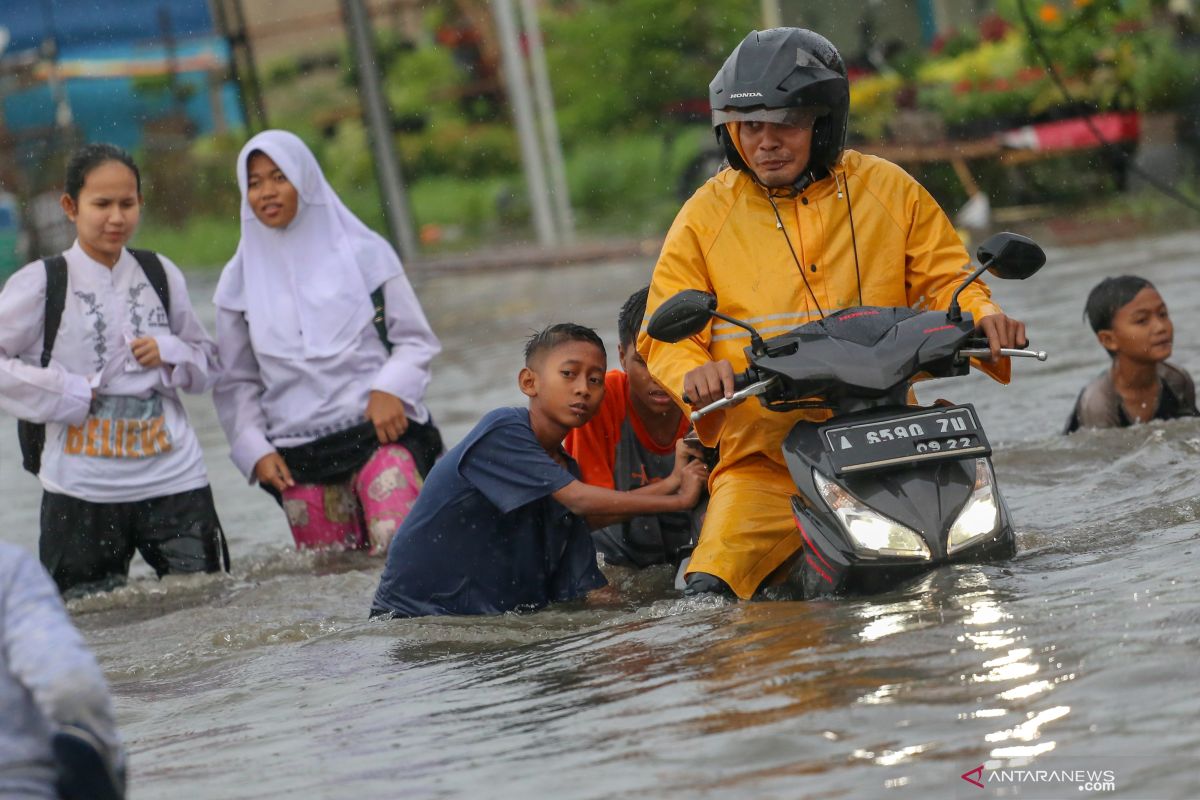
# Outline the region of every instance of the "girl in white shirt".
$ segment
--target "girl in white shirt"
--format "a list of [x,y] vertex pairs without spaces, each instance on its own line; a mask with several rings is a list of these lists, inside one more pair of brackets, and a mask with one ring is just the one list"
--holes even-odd
[[21,419],[46,425],[38,475],[42,488],[40,558],[64,594],[123,584],[135,549],[160,574],[220,570],[224,542],[199,444],[177,393],[208,391],[217,370],[216,347],[191,309],[184,276],[171,261],[142,251],[136,256],[124,246],[137,229],[142,203],[139,170],[126,152],[111,145],[93,144],[76,151],[68,165],[62,208],[76,228],[78,239],[57,264],[66,270],[61,318],[47,362],[43,365],[44,335],[53,261],[30,263],[11,277],[0,294],[0,407]]
[[325,179],[313,154],[299,138],[286,131],[267,131],[254,136],[241,150],[236,167],[241,194],[241,244],[224,270],[215,293],[217,340],[225,371],[214,389],[214,400],[237,467],[281,501],[298,548],[347,547],[383,552],[416,498],[422,478],[443,447],[424,402],[431,359],[441,350],[392,247],[348,210]]

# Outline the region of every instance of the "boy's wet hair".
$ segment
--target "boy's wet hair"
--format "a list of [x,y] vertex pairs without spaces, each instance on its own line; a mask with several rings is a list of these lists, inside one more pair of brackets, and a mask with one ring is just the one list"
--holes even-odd
[[556,323],[534,333],[527,339],[524,352],[526,366],[531,367],[538,358],[564,343],[575,341],[587,342],[595,345],[606,356],[606,351],[602,340],[592,328],[572,323]]
[[620,310],[618,316],[618,325],[619,343],[621,347],[627,349],[635,345],[644,317],[648,299],[649,285],[633,293],[627,300]]
[[78,202],[79,194],[89,173],[96,168],[109,161],[116,161],[128,167],[135,176],[138,194],[141,194],[140,172],[133,159],[124,149],[108,143],[95,143],[85,145],[74,151],[67,164],[64,192],[74,201]]
[[1151,282],[1141,277],[1130,275],[1105,278],[1091,290],[1085,303],[1084,316],[1094,332],[1111,329],[1114,317],[1119,310],[1133,300],[1139,292],[1146,288],[1155,288]]
[[[1134,299],[1139,292],[1146,288],[1155,288],[1151,282],[1141,277],[1130,275],[1123,275],[1105,278],[1091,290],[1085,303],[1084,316],[1095,333],[1112,328],[1113,319],[1118,311]],[[1116,352],[1105,349],[1111,357],[1115,357]]]

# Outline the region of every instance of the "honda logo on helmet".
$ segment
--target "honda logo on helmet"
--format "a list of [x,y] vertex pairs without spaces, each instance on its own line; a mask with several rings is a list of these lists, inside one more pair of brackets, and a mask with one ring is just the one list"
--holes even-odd
[[730,95],[730,99],[735,99],[751,97],[765,97],[761,92],[741,92],[739,93],[734,93]]

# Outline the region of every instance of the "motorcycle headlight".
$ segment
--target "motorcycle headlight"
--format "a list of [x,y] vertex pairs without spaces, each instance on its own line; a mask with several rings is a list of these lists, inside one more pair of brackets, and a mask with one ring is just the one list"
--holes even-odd
[[995,532],[999,522],[999,511],[995,497],[992,473],[985,459],[976,459],[976,476],[975,485],[970,497],[950,529],[947,545],[947,552],[951,554],[973,544],[980,538]]
[[814,481],[822,497],[857,549],[881,556],[911,558],[928,560],[931,556],[928,546],[917,532],[871,509],[845,489],[814,470]]

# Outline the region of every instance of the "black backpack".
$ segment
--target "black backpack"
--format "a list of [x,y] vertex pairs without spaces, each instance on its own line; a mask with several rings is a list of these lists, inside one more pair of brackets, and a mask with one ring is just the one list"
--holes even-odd
[[[62,254],[43,259],[47,280],[45,302],[43,349],[40,362],[43,369],[49,365],[65,304],[68,279],[67,261]],[[45,441],[45,425],[18,419],[17,428],[24,469],[36,475],[40,470],[42,453]],[[166,274],[161,262],[153,251],[130,249],[159,298],[169,318],[170,300]]]

